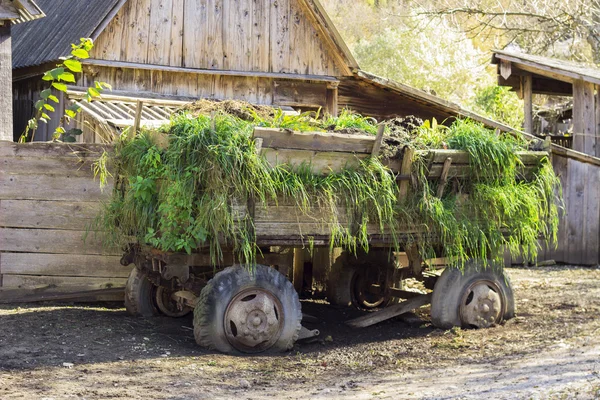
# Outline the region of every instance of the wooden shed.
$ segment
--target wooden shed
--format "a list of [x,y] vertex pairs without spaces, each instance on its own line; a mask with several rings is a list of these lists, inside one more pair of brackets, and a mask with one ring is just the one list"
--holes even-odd
[[40,18],[45,15],[38,6],[31,0],[0,0],[0,92],[5,94],[0,101],[0,140],[12,140],[13,134],[13,118],[12,113],[13,109],[12,98],[9,94],[12,90],[12,26],[18,24]]
[[541,257],[571,264],[599,265],[600,261],[600,157],[600,88],[600,70],[561,60],[507,51],[495,51],[492,62],[498,65],[498,85],[509,86],[520,94],[524,100],[525,114],[525,132],[531,134],[533,130],[533,94],[573,96],[573,129],[572,150],[554,144],[552,148],[552,160],[555,171],[562,181],[565,205],[561,218],[557,249],[546,249]]
[[[427,119],[450,120],[461,114],[491,124],[488,120],[422,91],[377,77],[361,70],[318,0],[109,0],[98,2],[83,0],[38,0],[50,17],[15,30],[14,71],[15,120],[15,137],[20,135],[33,112],[33,106],[43,86],[39,75],[52,67],[55,61],[69,52],[70,44],[84,36],[95,39],[95,47],[78,82],[71,89],[73,96],[96,79],[113,85],[111,96],[130,99],[153,99],[156,107],[167,106],[168,102],[201,99],[241,99],[252,103],[291,107],[304,110],[321,108],[334,115],[342,106],[377,118],[412,115]],[[94,110],[83,109],[89,117],[85,141],[100,142],[103,126],[114,125],[112,120],[132,119],[133,115],[126,110],[116,111],[116,115],[105,115]],[[42,126],[35,140],[49,140],[59,118],[54,118],[49,124]],[[114,108],[107,99],[106,107],[99,105],[100,109]]]
[[533,94],[538,94],[573,97],[572,117],[573,121],[573,149],[596,157],[600,156],[600,145],[596,145],[600,138],[600,69],[585,66],[571,62],[550,58],[508,51],[495,51],[492,62],[498,65],[498,85],[503,86],[509,86],[523,98],[525,110],[525,121],[524,130],[528,133],[533,133]]

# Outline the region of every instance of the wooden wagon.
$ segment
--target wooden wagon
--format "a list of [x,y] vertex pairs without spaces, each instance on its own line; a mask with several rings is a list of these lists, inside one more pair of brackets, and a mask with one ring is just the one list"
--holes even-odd
[[[490,268],[482,269],[469,263],[463,271],[448,269],[440,276],[427,272],[416,245],[397,245],[398,236],[388,235],[377,226],[368,226],[370,251],[352,255],[339,249],[330,250],[330,227],[317,215],[302,210],[293,202],[283,200],[275,204],[258,204],[253,201],[238,203],[232,200],[232,213],[252,216],[257,243],[262,252],[254,269],[250,270],[236,263],[233,253],[225,251],[220,265],[214,265],[206,249],[198,249],[191,254],[162,252],[136,243],[123,257],[122,264],[136,263],[126,285],[126,305],[129,313],[148,316],[160,313],[174,317],[182,316],[194,309],[194,331],[198,344],[226,352],[250,353],[291,348],[296,340],[318,334],[301,327],[302,316],[298,294],[301,289],[306,247],[326,255],[327,294],[331,304],[383,309],[348,323],[356,327],[367,326],[409,311],[432,302],[432,322],[439,327],[463,326],[486,327],[514,316],[514,301],[510,283],[499,269]],[[309,166],[313,173],[325,174],[356,165],[363,159],[379,153],[383,138],[383,128],[377,136],[350,135],[334,133],[303,133],[273,129],[256,128],[254,135],[257,150],[273,165],[280,164]],[[421,153],[427,163],[427,179],[438,181],[439,197],[447,182],[470,176],[469,153],[452,150],[428,150]],[[400,196],[407,196],[414,183],[411,173],[414,150],[406,146],[400,158],[385,161],[397,178]],[[526,180],[539,167],[541,159],[549,155],[545,152],[524,151],[519,154],[522,164],[520,174]],[[414,277],[434,292],[428,294],[407,290],[402,287],[402,280],[409,277]],[[419,226],[405,226],[400,229],[399,235],[418,234]],[[400,264],[393,249],[406,253],[407,262]],[[340,222],[344,219],[345,210],[338,210]],[[315,208],[314,213],[326,212]]]

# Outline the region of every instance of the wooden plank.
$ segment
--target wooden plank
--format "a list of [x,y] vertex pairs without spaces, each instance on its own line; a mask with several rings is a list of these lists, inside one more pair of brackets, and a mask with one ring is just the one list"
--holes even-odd
[[354,328],[361,328],[371,326],[378,323],[395,317],[423,306],[430,303],[431,301],[432,294],[426,294],[410,299],[398,304],[393,305],[384,309],[364,315],[364,316],[347,321],[346,324]]
[[596,140],[596,152],[595,156],[600,158],[600,85],[596,85],[595,89],[596,89],[595,103],[596,111],[595,109],[596,130],[595,134]]
[[[310,222],[321,223],[321,221],[328,221],[331,216],[331,209],[313,207],[304,214],[297,205],[286,205],[263,207],[257,205],[255,208],[255,223],[268,223],[272,222],[277,223],[305,223]],[[336,210],[338,221],[345,224],[348,220],[347,208],[339,206]]]
[[229,76],[249,76],[254,77],[304,81],[308,80],[318,82],[340,82],[337,78],[333,76],[308,74],[297,74],[275,71],[249,71],[227,70],[222,69],[221,65],[217,63],[216,59],[217,55],[215,55],[215,67],[211,69],[205,69],[204,67],[192,68],[187,63],[185,67],[178,67],[158,65],[152,65],[140,62],[120,61],[110,61],[95,59],[87,59],[81,62],[85,65],[109,67],[110,68],[135,69],[157,71],[175,72],[210,75]]
[[587,175],[586,192],[585,210],[579,211],[584,214],[586,243],[583,263],[587,265],[596,265],[600,264],[600,178],[600,168],[589,165],[583,165]]
[[377,157],[379,154],[381,146],[383,141],[383,137],[385,130],[385,126],[381,123],[378,128],[377,134],[372,148],[371,155],[373,157]]
[[194,68],[207,68],[206,57],[207,49],[203,49],[207,43],[206,34],[212,36],[219,33],[210,30],[215,27],[208,27],[206,18],[207,8],[213,8],[209,6],[210,0],[201,0],[197,1],[184,1],[183,26],[183,67]]
[[51,286],[40,287],[35,289],[25,288],[0,288],[0,304],[25,303],[47,301],[73,301],[77,302],[96,301],[122,301],[125,287],[98,289],[93,289],[93,286],[63,286],[58,288]]
[[569,201],[568,161],[567,157],[557,155],[553,155],[552,160],[554,171],[561,181],[562,187],[564,204],[565,208],[560,210],[559,219],[560,217],[556,248],[551,247],[547,253],[547,258],[556,260],[558,262],[567,263],[568,249],[568,222],[567,213]]
[[94,42],[94,46],[91,55],[105,60],[120,60],[121,52],[121,46],[123,43],[123,32],[125,28],[122,23],[127,19],[127,13],[131,11],[127,3],[125,4],[102,31],[102,32]]
[[98,277],[113,278],[118,277],[127,278],[131,270],[131,267],[125,267],[120,264],[120,256],[87,255],[81,254],[59,254],[37,253],[2,253],[0,260],[0,268],[4,274],[32,275]]
[[437,197],[440,198],[442,197],[447,183],[449,170],[452,163],[452,158],[448,157],[444,163],[440,176],[440,179],[439,184],[437,190]]
[[353,168],[358,166],[361,160],[369,156],[366,154],[354,154],[334,152],[318,152],[303,150],[279,149],[263,148],[261,153],[271,165],[287,164],[297,168],[303,165],[309,166],[312,172],[318,174],[327,174],[347,168]]
[[289,30],[290,0],[280,0],[271,3],[270,14],[271,21],[270,25],[271,71],[278,73],[291,73],[290,68],[290,34]]
[[269,32],[270,28],[270,0],[255,0],[251,9],[252,15],[252,33],[251,46],[253,58],[252,59],[252,71],[270,71],[270,36]]
[[[405,175],[411,175],[412,171],[412,166],[414,151],[414,149],[410,147],[405,147],[402,158],[402,162],[400,170],[400,174]],[[398,196],[400,201],[403,201],[407,196],[410,183],[411,182],[402,180],[399,185],[399,192]]]
[[85,243],[83,239],[87,231],[43,229],[0,228],[0,251],[11,252],[38,253],[67,254],[112,255],[122,255],[122,251],[118,249],[111,249],[102,245],[101,239],[96,237],[93,233],[89,234]]
[[150,26],[151,5],[150,0],[131,0],[127,1],[135,4],[131,4],[131,10],[136,12],[131,12],[129,16],[127,25],[128,29],[122,33],[124,41],[121,47],[121,60],[129,62],[140,63],[146,63],[148,58],[148,49]]
[[21,144],[10,142],[0,142],[0,157],[20,156],[23,157],[73,157],[79,158],[88,157],[99,157],[103,151],[112,151],[112,145],[90,144],[78,144],[56,143],[42,143],[38,142],[34,143]]
[[567,238],[568,246],[567,263],[580,264],[583,260],[583,256],[585,252],[586,239],[585,230],[585,224],[586,220],[582,211],[585,210],[586,188],[586,166],[573,160],[568,160],[568,178],[569,184],[568,201],[569,201],[567,210],[568,214],[568,234]]
[[20,175],[0,172],[0,200],[58,200],[81,201],[98,201],[108,199],[111,191],[112,179],[109,183],[109,186],[102,191],[98,182],[86,177],[72,176],[34,175]]
[[183,67],[183,48],[184,26],[184,18],[185,0],[172,0],[171,27],[169,53],[169,61],[167,65],[179,67]]
[[12,91],[12,54],[11,23],[6,23],[0,27],[0,92],[5,94],[0,100],[0,141],[13,141],[13,106]]
[[292,273],[293,277],[292,281],[293,281],[294,288],[299,295],[302,291],[303,287],[304,275],[304,249],[300,248],[294,248],[293,265],[293,271]]
[[169,65],[170,57],[172,15],[173,7],[172,0],[150,0],[150,16],[148,50],[148,55],[147,62],[151,64],[160,65]]
[[93,175],[92,166],[95,160],[90,157],[83,158],[67,157],[42,158],[14,156],[12,157],[4,157],[0,156],[0,169],[5,173],[19,175],[48,175],[71,176],[87,177],[93,180]]
[[294,132],[287,130],[268,128],[261,128],[257,127],[254,131],[254,137],[263,139],[263,148],[282,149],[289,149],[321,151],[371,154],[377,137],[365,135],[350,135],[327,132]]
[[573,137],[573,149],[589,155],[596,156],[596,128],[595,113],[596,115],[594,92],[594,85],[588,82],[580,81],[575,81],[573,85]]
[[90,223],[95,219],[101,208],[100,203],[92,202],[50,201],[24,200],[0,200],[0,227],[23,228],[54,229],[77,230],[85,230]]
[[37,276],[10,274],[3,275],[3,288],[17,287],[24,288],[38,288],[42,286],[53,286],[57,288],[63,287],[76,286],[80,288],[84,285],[91,289],[117,288],[124,287],[126,283],[126,278],[71,277],[65,276]]
[[277,80],[274,85],[273,103],[279,106],[297,106],[320,107],[327,107],[327,88],[325,84],[321,83]]
[[[452,158],[454,164],[470,164],[470,157],[468,152],[460,150],[445,150],[441,149],[439,150],[423,150],[418,151],[418,154],[430,157],[432,163],[443,164],[448,157]],[[524,165],[538,165],[541,158],[548,156],[548,152],[540,151],[518,151],[517,154]]]

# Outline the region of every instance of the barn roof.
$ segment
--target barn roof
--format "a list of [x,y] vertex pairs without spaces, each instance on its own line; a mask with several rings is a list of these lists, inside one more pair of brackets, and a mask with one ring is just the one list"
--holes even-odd
[[37,4],[46,13],[46,18],[36,20],[26,24],[21,24],[14,26],[12,31],[13,43],[13,68],[36,66],[48,62],[55,61],[70,53],[71,43],[78,42],[81,37],[96,37],[119,10],[126,0],[36,0]]

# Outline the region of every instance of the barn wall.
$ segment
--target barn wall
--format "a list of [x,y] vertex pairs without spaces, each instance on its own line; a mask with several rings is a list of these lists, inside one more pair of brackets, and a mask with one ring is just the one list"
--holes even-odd
[[130,269],[120,265],[120,250],[105,248],[92,233],[85,243],[83,237],[90,223],[100,209],[100,202],[108,198],[110,187],[102,192],[90,169],[91,164],[99,155],[103,147],[95,145],[88,146],[45,143],[27,144],[23,145],[7,142],[0,142],[0,162],[2,166],[0,173],[0,285],[3,290],[13,288],[44,288],[39,293],[90,290],[113,287],[123,287]]
[[552,159],[554,168],[562,183],[564,200],[564,209],[561,215],[557,247],[545,248],[540,252],[539,260],[555,260],[555,262],[579,265],[598,265],[600,261],[600,166],[569,158],[554,153]]
[[306,16],[298,0],[129,0],[122,8],[97,39],[92,57],[99,59],[180,67],[223,70],[277,72],[336,76],[340,74],[326,44],[322,41],[318,32]]

